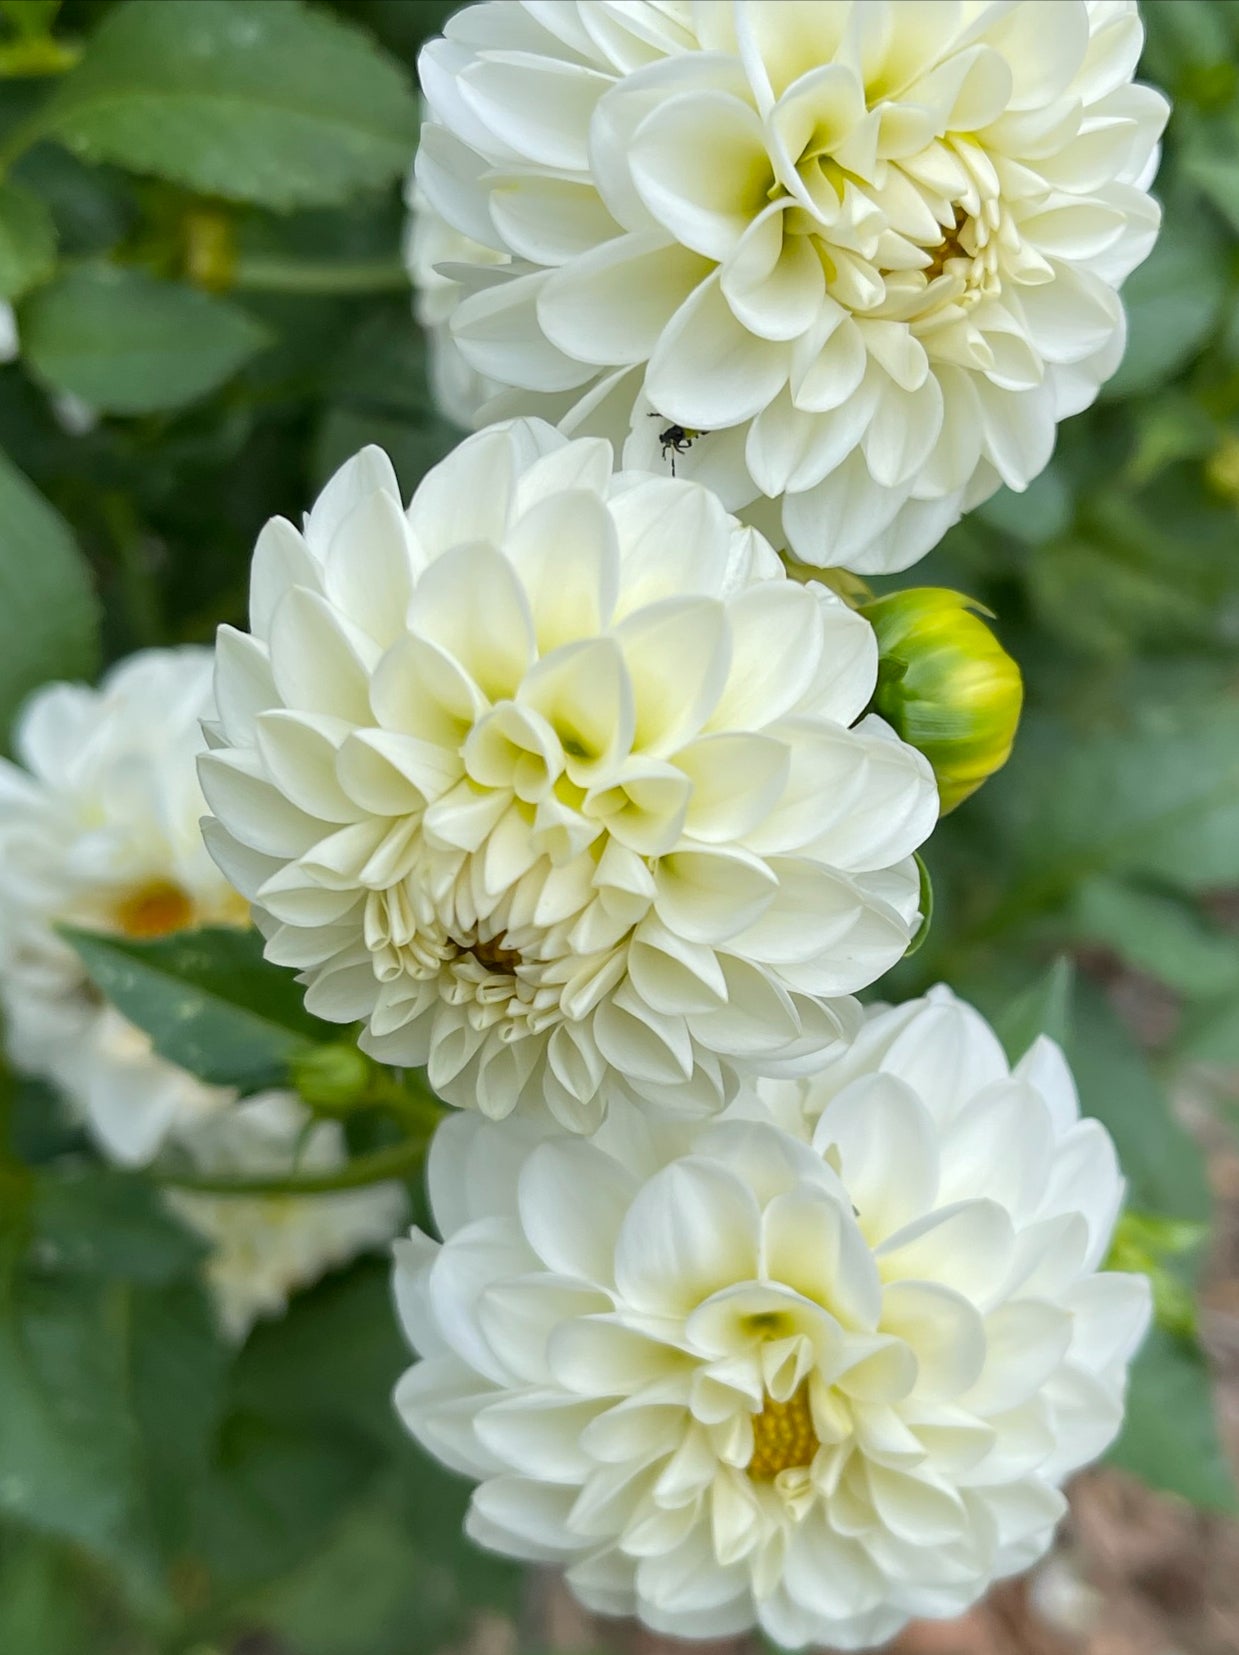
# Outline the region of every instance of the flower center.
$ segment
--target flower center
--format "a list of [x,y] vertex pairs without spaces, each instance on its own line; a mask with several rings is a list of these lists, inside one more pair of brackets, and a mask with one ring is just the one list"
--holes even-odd
[[807,1381],[785,1402],[779,1403],[768,1395],[761,1410],[753,1419],[754,1448],[747,1470],[754,1481],[772,1481],[784,1470],[809,1467],[820,1445],[813,1426]]
[[113,911],[113,920],[118,930],[125,936],[137,939],[159,938],[187,929],[195,923],[196,913],[194,901],[180,886],[171,881],[155,879],[133,890],[117,903]]
[[942,242],[934,249],[925,248],[931,255],[931,262],[923,271],[927,284],[942,275],[949,260],[961,258],[971,260],[972,255],[961,245],[960,236],[967,223],[967,219],[960,209],[955,207],[955,227],[945,233]]
[[493,972],[513,975],[523,961],[519,951],[504,947],[497,937],[486,941],[477,941],[471,944],[461,946],[461,952],[469,954],[485,967]]

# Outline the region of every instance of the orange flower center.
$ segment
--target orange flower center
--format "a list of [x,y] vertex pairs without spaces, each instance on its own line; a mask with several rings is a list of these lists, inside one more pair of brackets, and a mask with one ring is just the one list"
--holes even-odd
[[187,929],[195,923],[196,914],[193,899],[178,885],[168,880],[153,880],[130,892],[118,902],[113,912],[114,924],[123,935],[137,939],[146,939],[162,937]]

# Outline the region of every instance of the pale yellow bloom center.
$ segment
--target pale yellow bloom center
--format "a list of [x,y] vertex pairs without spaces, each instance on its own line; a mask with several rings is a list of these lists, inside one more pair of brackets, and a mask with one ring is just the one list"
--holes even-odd
[[767,1396],[762,1408],[753,1419],[754,1449],[747,1468],[749,1477],[757,1481],[773,1481],[782,1471],[810,1467],[820,1445],[813,1426],[807,1381],[784,1403]]

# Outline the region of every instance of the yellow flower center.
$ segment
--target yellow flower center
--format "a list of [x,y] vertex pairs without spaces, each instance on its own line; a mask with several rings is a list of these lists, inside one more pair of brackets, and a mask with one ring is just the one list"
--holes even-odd
[[124,935],[136,939],[147,939],[167,936],[190,927],[195,923],[196,913],[194,901],[179,885],[167,880],[152,880],[130,892],[117,903],[112,915],[117,929]]
[[812,1420],[807,1381],[787,1401],[781,1403],[767,1397],[761,1410],[753,1419],[754,1449],[747,1468],[749,1477],[757,1481],[772,1481],[783,1471],[796,1468],[806,1468],[811,1464],[819,1446]]

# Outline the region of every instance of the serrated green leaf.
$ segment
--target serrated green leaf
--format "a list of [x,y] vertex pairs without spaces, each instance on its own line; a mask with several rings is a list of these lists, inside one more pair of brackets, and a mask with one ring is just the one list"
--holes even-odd
[[1153,1488],[1177,1494],[1201,1508],[1232,1513],[1239,1512],[1239,1503],[1214,1420],[1210,1376],[1203,1356],[1189,1344],[1154,1329],[1132,1367],[1124,1431],[1109,1456],[1111,1462],[1141,1478]]
[[407,74],[356,28],[328,13],[288,0],[129,0],[103,19],[78,66],[62,80],[42,114],[42,126],[89,160],[106,161],[163,177],[205,193],[282,209],[342,202],[359,189],[383,186],[407,170],[417,140],[418,113]]
[[97,987],[128,1019],[149,1034],[159,1054],[209,1083],[235,1086],[247,1092],[287,1082],[289,1065],[315,1044],[335,1037],[336,1030],[305,1012],[302,991],[291,973],[265,962],[257,933],[223,928],[209,928],[145,942],[75,930],[64,931]]
[[0,299],[13,301],[50,276],[55,266],[56,238],[54,226],[48,208],[29,191],[10,181],[0,181]]
[[23,356],[36,375],[55,391],[71,394],[98,412],[130,415],[180,407],[201,398],[225,382],[270,341],[266,328],[237,306],[184,285],[161,281],[137,270],[95,263],[68,271],[27,298],[19,313]]
[[89,573],[68,525],[18,470],[0,452],[0,644],[0,748],[6,747],[12,718],[27,693],[49,678],[92,677],[98,661],[98,607]]

